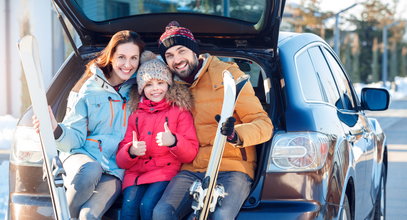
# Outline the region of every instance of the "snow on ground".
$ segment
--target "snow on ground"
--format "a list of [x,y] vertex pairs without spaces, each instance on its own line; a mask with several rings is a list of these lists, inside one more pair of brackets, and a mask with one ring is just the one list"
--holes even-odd
[[7,214],[8,200],[8,194],[9,190],[8,183],[8,174],[9,162],[7,161],[5,161],[0,164],[0,219],[6,219]]
[[[387,82],[386,87],[388,89],[391,96],[391,100],[397,100],[407,98],[407,77],[395,77],[395,82],[393,83]],[[363,87],[367,87],[384,88],[382,81],[377,83],[367,84],[369,85],[358,83],[354,84],[355,89],[358,93],[360,96],[360,92]]]
[[17,123],[17,119],[9,115],[4,115],[6,116],[0,116],[0,149],[10,149],[11,143],[16,123]]
[[[13,117],[9,115],[0,116],[0,152],[6,152],[10,149],[14,131],[18,119]],[[0,219],[6,219],[7,210],[8,204],[8,172],[9,162],[7,161],[0,162]],[[392,84],[388,83],[386,86],[387,88],[391,88],[389,91],[393,100],[407,98],[407,78],[396,77],[396,83]],[[375,87],[382,88],[384,84],[380,83],[376,83],[367,85],[361,84],[355,84],[355,90],[360,92],[361,88],[366,87]]]
[[[17,119],[9,115],[0,116],[0,152],[5,153],[10,149],[14,131],[17,121]],[[7,210],[8,204],[8,194],[9,190],[8,185],[8,174],[9,162],[7,161],[0,162],[0,215],[0,219],[6,219]]]

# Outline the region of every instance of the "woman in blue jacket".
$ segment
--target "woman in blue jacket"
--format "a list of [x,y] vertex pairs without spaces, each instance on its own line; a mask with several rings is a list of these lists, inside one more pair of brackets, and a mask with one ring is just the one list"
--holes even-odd
[[[57,124],[51,111],[51,117],[54,129],[54,134],[66,174],[64,181],[71,218],[88,219],[100,219],[113,203],[121,191],[121,181],[125,172],[116,165],[116,153],[118,144],[123,138],[126,130],[129,113],[128,100],[130,89],[135,82],[136,71],[139,65],[141,54],[144,49],[144,44],[137,33],[125,30],[116,33],[112,37],[106,48],[100,52],[98,56],[87,65],[85,76],[82,80],[86,80],[78,92],[71,92],[68,101],[68,107],[66,115],[62,123]],[[38,125],[38,120],[33,123]]]

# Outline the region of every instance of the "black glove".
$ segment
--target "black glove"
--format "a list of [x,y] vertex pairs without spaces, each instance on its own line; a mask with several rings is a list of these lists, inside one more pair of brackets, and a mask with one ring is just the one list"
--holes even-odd
[[[222,123],[221,132],[221,134],[227,136],[227,141],[231,143],[236,144],[238,140],[238,136],[235,131],[234,126],[235,121],[236,123],[236,119],[232,116],[228,118],[227,118],[225,122]],[[216,121],[219,122],[221,117],[220,115],[216,115],[215,118]]]

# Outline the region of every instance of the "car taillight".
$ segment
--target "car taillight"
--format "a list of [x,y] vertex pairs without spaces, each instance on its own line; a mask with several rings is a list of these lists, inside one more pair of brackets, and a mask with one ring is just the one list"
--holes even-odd
[[267,172],[296,172],[316,170],[321,168],[325,163],[328,151],[331,141],[329,137],[323,134],[315,132],[293,132],[291,133],[286,133],[276,134],[273,138],[272,146],[269,157],[267,168]]
[[14,135],[14,144],[11,157],[11,161],[15,163],[21,164],[38,165],[42,166],[42,158],[41,143],[38,135],[32,127],[26,126],[17,126]]

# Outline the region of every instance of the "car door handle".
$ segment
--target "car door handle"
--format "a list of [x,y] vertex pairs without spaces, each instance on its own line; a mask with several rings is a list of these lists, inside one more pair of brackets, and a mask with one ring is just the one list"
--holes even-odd
[[349,134],[345,136],[347,137],[346,138],[349,143],[354,143],[356,140],[356,136]]

